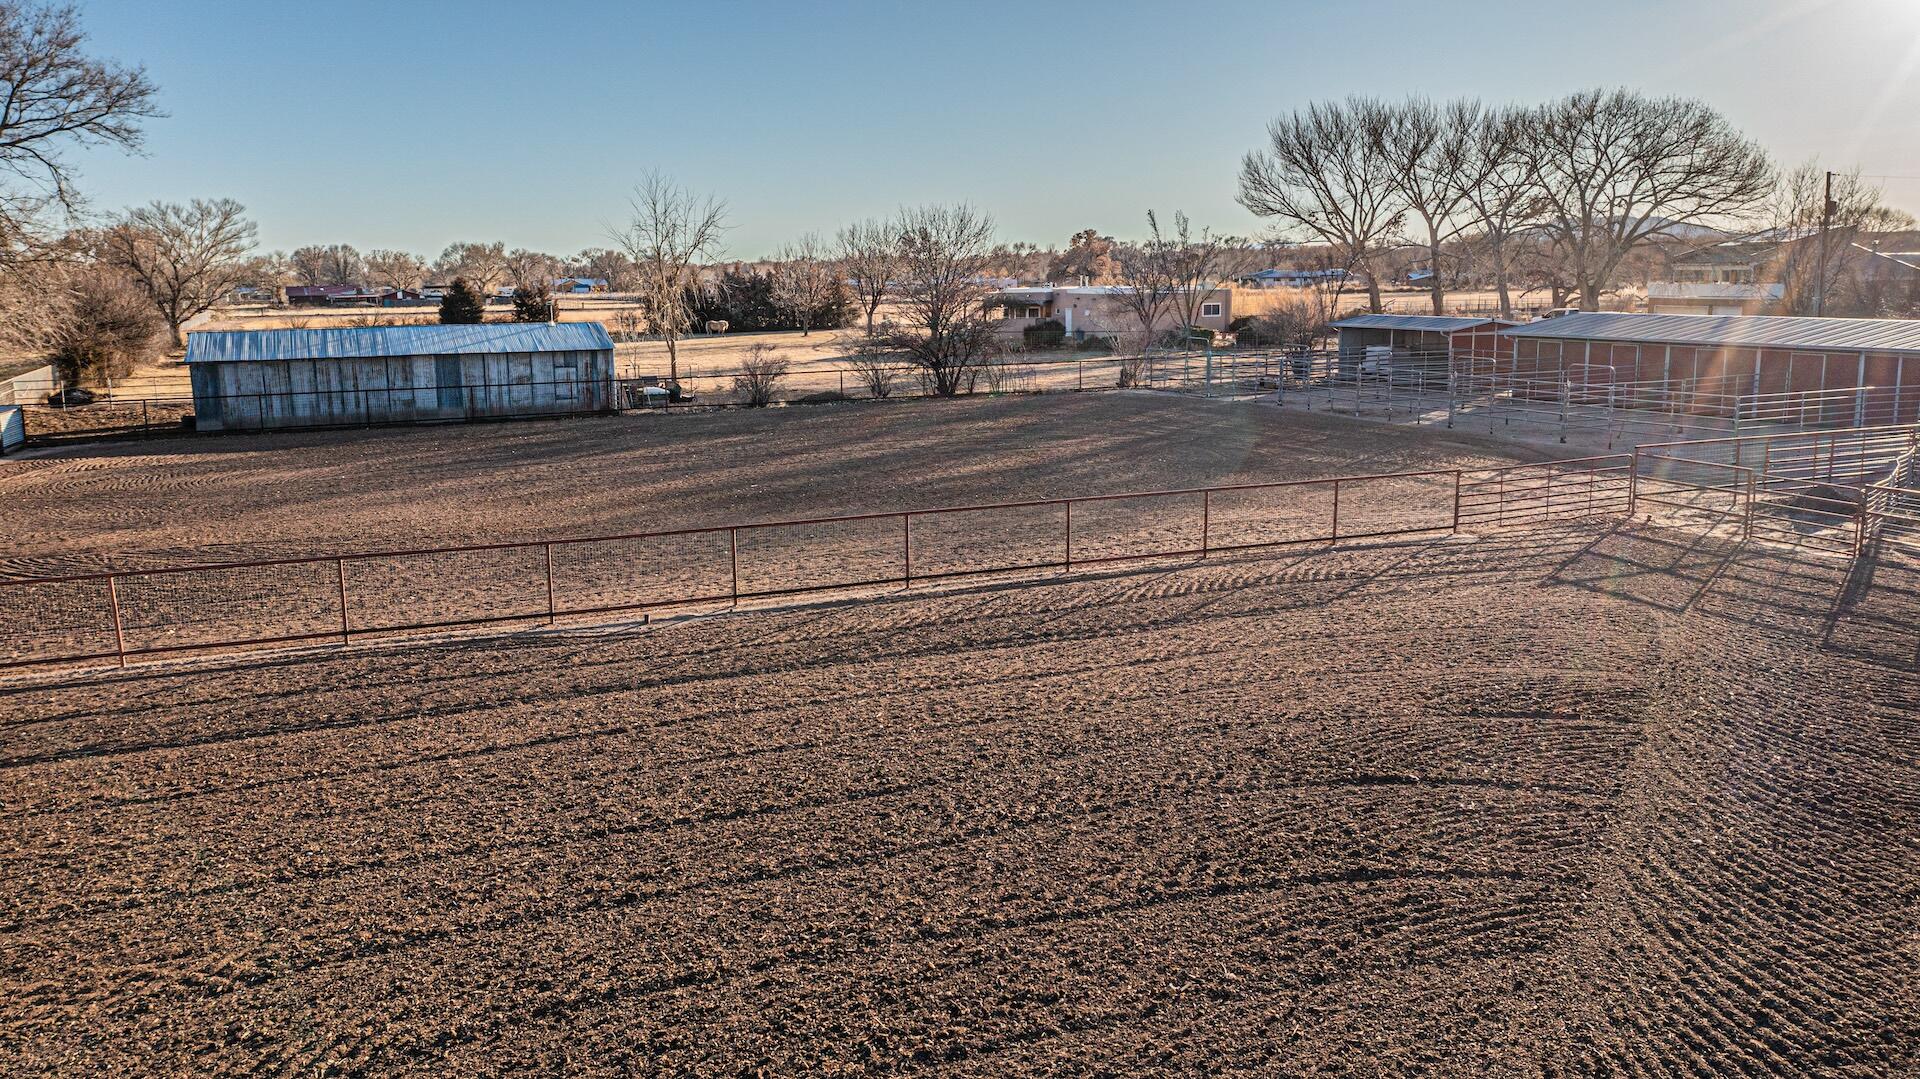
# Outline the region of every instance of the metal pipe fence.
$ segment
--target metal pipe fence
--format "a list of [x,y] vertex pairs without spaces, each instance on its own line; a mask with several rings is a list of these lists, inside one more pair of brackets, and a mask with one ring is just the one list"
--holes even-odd
[[1822,548],[1858,557],[1877,539],[1909,540],[1920,534],[1920,483],[1920,423],[1822,432],[1802,432],[1641,445],[1633,454],[1635,501],[1691,516],[1736,523],[1742,536]]
[[1500,468],[1433,470],[1123,493],[731,524],[645,532],[98,572],[0,581],[0,617],[15,630],[0,646],[0,669],[115,662],[183,653],[366,638],[508,623],[544,623],[630,613],[999,575],[1378,538],[1451,535],[1464,529],[1535,524],[1626,512],[1633,460],[1625,454]]

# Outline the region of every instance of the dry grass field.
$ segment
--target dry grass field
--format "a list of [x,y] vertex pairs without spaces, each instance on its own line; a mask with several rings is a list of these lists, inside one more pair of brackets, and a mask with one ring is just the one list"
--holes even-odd
[[[145,671],[0,681],[0,1074],[1285,1074],[1905,1076],[1919,1068],[1920,574],[1898,562],[1850,576],[1846,563],[1619,521],[948,588],[656,624],[214,659]],[[734,519],[1499,461],[1493,443],[1215,403],[1118,394],[205,440],[0,464],[12,570],[715,522]]]

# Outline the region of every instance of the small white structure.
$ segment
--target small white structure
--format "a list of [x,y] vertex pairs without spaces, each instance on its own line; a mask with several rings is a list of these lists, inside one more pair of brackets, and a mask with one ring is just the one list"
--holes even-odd
[[515,323],[192,333],[186,356],[194,394],[197,430],[214,431],[463,420],[606,411],[613,409],[613,341],[599,323]]
[[24,444],[25,438],[23,414],[19,406],[0,406],[0,456],[10,452]]

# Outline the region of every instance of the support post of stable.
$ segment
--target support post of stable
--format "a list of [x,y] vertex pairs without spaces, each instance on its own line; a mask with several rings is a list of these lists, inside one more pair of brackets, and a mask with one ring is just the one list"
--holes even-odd
[[108,576],[107,581],[115,636],[118,665],[123,669],[126,665],[126,659],[121,608],[118,599],[116,577]]

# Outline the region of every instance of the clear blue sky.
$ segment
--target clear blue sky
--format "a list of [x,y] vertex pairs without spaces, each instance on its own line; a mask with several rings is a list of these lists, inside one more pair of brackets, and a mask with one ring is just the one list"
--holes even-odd
[[[1533,101],[1590,85],[1618,85],[1705,98],[1786,162],[1813,156],[1875,174],[1920,178],[1920,0],[1713,0],[1560,5],[1515,3],[1107,3],[1029,8],[962,4],[497,2],[84,0],[80,6],[96,52],[147,66],[170,116],[150,124],[147,156],[81,154],[82,186],[100,209],[198,196],[234,196],[258,219],[263,249],[331,241],[436,254],[451,240],[493,240],[565,254],[603,243],[636,177],[653,168],[729,202],[732,255],[759,256],[798,234],[912,203],[967,200],[994,214],[1003,238],[1059,244],[1081,227],[1135,236],[1146,208],[1181,209],[1218,230],[1254,234],[1262,226],[1232,201],[1238,158],[1261,141],[1266,121],[1313,98],[1361,93]],[[1886,180],[1889,201],[1920,213],[1920,180]]]

